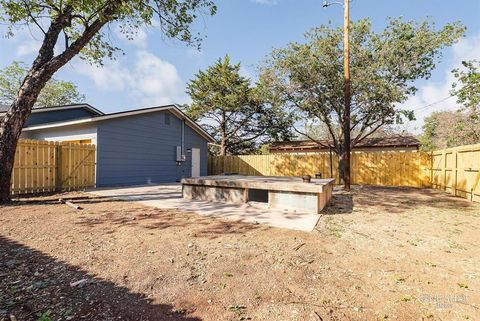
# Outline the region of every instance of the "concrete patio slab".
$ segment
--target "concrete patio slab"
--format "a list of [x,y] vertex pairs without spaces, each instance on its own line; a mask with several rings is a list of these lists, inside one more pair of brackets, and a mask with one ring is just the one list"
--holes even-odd
[[145,205],[165,209],[177,209],[183,211],[187,211],[194,212],[200,215],[215,217],[256,224],[265,224],[276,227],[306,231],[312,231],[317,223],[320,215],[293,210],[286,210],[272,209],[268,208],[267,204],[261,203],[232,204],[224,203],[200,201],[183,199],[181,193],[181,184],[163,184],[159,185],[140,186],[120,188],[105,188],[89,190],[90,193],[100,196],[111,197],[127,201],[136,202]]

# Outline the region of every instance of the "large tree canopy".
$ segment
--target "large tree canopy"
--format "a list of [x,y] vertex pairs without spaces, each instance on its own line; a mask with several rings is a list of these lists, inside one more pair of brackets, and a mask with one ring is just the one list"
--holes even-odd
[[448,111],[436,112],[425,118],[425,122],[423,127],[422,144],[423,149],[429,151],[436,149],[452,147],[463,145],[480,143],[480,65],[479,61],[474,60],[472,61],[464,61],[461,68],[457,68],[452,71],[456,79],[452,87],[451,95],[456,96],[459,107],[457,111]]
[[464,110],[468,110],[480,116],[480,60],[462,61],[463,68],[457,68],[452,71],[457,81],[452,85],[452,94],[457,96],[457,102],[462,105]]
[[[85,96],[79,93],[75,84],[69,81],[59,81],[51,78],[40,92],[35,105],[41,107],[57,106],[82,102],[85,100]],[[25,77],[26,77],[28,70],[26,65],[23,62],[15,61],[11,64],[0,71],[0,104],[9,105],[14,101]]]
[[424,119],[423,132],[421,138],[422,150],[428,151],[464,145],[480,143],[480,124],[478,121],[478,117],[472,117],[472,113],[459,110],[457,111],[447,111],[435,112]]
[[117,22],[121,31],[130,39],[135,37],[140,27],[152,25],[158,23],[163,34],[170,38],[175,38],[194,46],[200,46],[201,35],[192,32],[191,25],[200,13],[213,14],[217,11],[213,1],[207,0],[131,0],[127,1],[107,0],[100,1],[96,0],[36,0],[22,1],[0,0],[1,20],[9,26],[9,35],[13,36],[18,27],[27,26],[39,29],[44,36],[44,42],[39,54],[39,58],[44,54],[53,55],[52,46],[58,43],[63,45],[64,50],[51,61],[51,65],[56,65],[80,52],[82,57],[96,63],[100,63],[106,58],[112,58],[116,51],[121,50],[112,43],[107,31],[101,29],[106,25]]
[[[392,18],[382,32],[373,32],[369,19],[363,19],[351,24],[350,42],[351,68],[351,145],[354,146],[383,126],[399,122],[405,117],[412,118],[412,113],[397,108],[398,104],[403,102],[418,89],[412,83],[418,79],[427,79],[434,68],[443,48],[452,44],[464,34],[464,27],[456,23],[447,25],[439,29],[427,21],[419,23]],[[303,134],[307,134],[301,120],[307,120],[310,124],[321,123],[325,125],[335,151],[340,154],[342,149],[344,115],[343,34],[343,29],[320,26],[307,33],[305,43],[294,42],[283,48],[274,50],[263,67],[261,78],[268,86],[276,99],[297,118],[296,130]]]
[[206,71],[199,71],[195,78],[190,81],[187,88],[187,93],[192,97],[192,103],[187,112],[191,117],[202,122],[207,129],[220,143],[220,154],[225,155],[229,153],[242,153],[251,152],[268,141],[289,138],[291,134],[289,127],[285,125],[288,121],[284,116],[281,110],[270,104],[261,84],[252,87],[251,80],[240,75],[240,63],[232,65],[227,54],[223,59],[219,59],[214,65],[208,67]]
[[17,95],[0,124],[0,202],[10,200],[10,183],[16,146],[23,126],[40,93],[55,72],[77,55],[93,63],[101,64],[105,58],[112,58],[118,49],[110,40],[106,26],[117,23],[127,38],[134,38],[140,27],[158,24],[162,33],[168,38],[175,38],[190,45],[199,46],[201,38],[199,34],[192,32],[192,24],[200,14],[215,14],[216,8],[211,0],[117,0],[32,0],[24,1],[0,0],[0,19],[3,24],[9,26],[9,35],[14,36],[16,30],[23,27],[37,28],[43,37],[39,52],[21,85]]

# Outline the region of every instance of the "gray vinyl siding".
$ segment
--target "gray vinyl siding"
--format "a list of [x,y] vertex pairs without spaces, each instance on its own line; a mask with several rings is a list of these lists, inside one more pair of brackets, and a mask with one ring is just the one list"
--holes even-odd
[[24,127],[61,121],[65,121],[84,118],[88,118],[96,115],[90,111],[86,109],[80,107],[76,108],[64,110],[57,110],[37,112],[31,113],[27,119],[26,123]]
[[97,123],[97,186],[101,187],[108,186],[137,185],[179,181],[183,177],[191,177],[191,153],[187,153],[186,149],[201,148],[201,175],[207,175],[207,141],[185,124],[185,153],[187,160],[178,166],[176,162],[176,146],[181,146],[181,135],[182,121],[170,113],[170,124],[165,124],[165,110],[160,112],[141,114],[133,116],[101,121]]

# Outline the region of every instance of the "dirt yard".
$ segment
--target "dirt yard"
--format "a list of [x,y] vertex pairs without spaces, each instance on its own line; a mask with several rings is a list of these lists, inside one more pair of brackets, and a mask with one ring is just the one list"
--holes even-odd
[[[176,320],[180,321],[225,320],[480,320],[480,204],[475,204],[432,190],[389,188],[357,187],[351,194],[336,192],[332,203],[321,218],[314,232],[309,233],[230,222],[176,211],[156,209],[81,193],[72,193],[25,199],[0,209],[0,320],[38,320]],[[72,200],[84,208],[80,211],[58,202],[59,197]]]

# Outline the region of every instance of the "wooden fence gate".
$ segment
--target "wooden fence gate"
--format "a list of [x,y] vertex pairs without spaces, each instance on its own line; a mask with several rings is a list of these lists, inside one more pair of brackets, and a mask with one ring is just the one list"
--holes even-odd
[[20,194],[80,189],[95,187],[96,150],[95,145],[60,142],[56,142],[29,140],[20,140],[17,146],[15,157],[14,167],[12,175],[12,194],[16,195]]
[[432,166],[431,183],[433,188],[441,189],[451,193],[456,196],[466,198],[472,201],[480,201],[480,144],[456,147],[432,152]]

